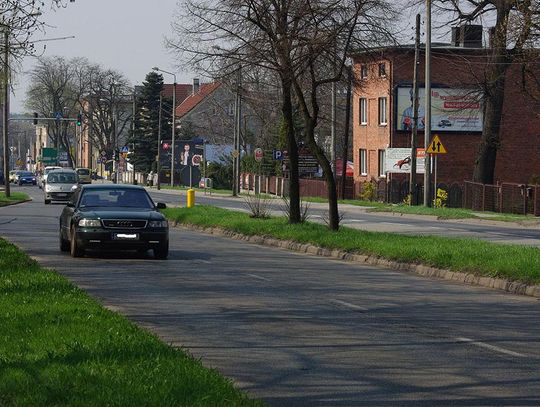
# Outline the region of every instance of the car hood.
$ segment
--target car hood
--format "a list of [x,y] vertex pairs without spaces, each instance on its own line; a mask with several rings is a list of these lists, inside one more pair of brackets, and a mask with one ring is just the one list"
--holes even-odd
[[72,188],[78,184],[48,184],[46,188],[47,192],[72,192]]
[[155,210],[151,209],[146,210],[138,208],[124,208],[112,207],[106,208],[100,207],[98,208],[94,207],[92,208],[79,208],[79,215],[80,217],[96,219],[130,219],[153,220],[164,220],[165,218],[161,213]]

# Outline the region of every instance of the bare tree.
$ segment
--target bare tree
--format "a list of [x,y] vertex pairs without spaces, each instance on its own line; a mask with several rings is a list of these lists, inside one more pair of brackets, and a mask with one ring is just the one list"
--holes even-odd
[[296,223],[301,221],[298,160],[298,135],[295,129],[295,103],[299,108],[305,127],[308,144],[323,168],[329,191],[329,227],[335,230],[339,227],[336,187],[332,169],[323,149],[316,143],[315,134],[320,111],[318,97],[319,87],[340,79],[349,50],[356,48],[378,45],[387,38],[387,32],[383,28],[383,18],[389,17],[391,8],[384,0],[352,0],[330,1],[286,0],[231,0],[220,2],[207,2],[187,0],[180,6],[183,11],[174,24],[177,37],[169,42],[169,46],[177,51],[193,67],[206,71],[212,76],[235,72],[242,67],[243,72],[251,66],[273,71],[279,79],[283,125],[290,165],[290,182],[289,187],[290,201],[289,222]]
[[482,136],[478,151],[473,174],[473,181],[489,184],[493,183],[497,153],[502,141],[501,127],[507,71],[513,63],[522,63],[524,67],[523,74],[523,80],[532,80],[538,83],[531,75],[531,71],[526,69],[532,57],[536,61],[538,57],[537,52],[531,52],[532,48],[537,44],[540,32],[540,2],[536,0],[485,0],[481,1],[473,0],[439,0],[435,2],[441,11],[453,13],[456,17],[449,23],[470,23],[483,19],[494,21],[494,26],[491,33],[491,43],[488,52],[483,77],[479,85],[483,89],[484,112],[484,122]]

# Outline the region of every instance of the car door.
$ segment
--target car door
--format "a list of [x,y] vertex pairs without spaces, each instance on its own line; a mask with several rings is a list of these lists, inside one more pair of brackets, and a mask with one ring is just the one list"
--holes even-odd
[[67,204],[64,208],[60,216],[60,224],[61,232],[64,237],[69,237],[69,232],[71,220],[76,210],[78,201],[81,193],[80,188],[75,191],[75,192],[71,197]]

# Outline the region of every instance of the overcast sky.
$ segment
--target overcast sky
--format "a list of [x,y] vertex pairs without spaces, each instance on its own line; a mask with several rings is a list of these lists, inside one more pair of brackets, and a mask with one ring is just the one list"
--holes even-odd
[[[176,70],[173,56],[169,54],[164,45],[164,37],[171,35],[171,23],[176,7],[176,0],[77,0],[73,3],[69,3],[67,8],[54,11],[47,9],[42,19],[49,25],[45,38],[75,36],[75,39],[47,42],[45,56],[61,55],[67,58],[78,57],[86,57],[92,62],[101,64],[104,68],[112,68],[124,74],[132,84],[140,84],[152,67],[156,66],[171,72],[176,72],[178,83],[191,83],[192,74]],[[15,94],[12,98],[11,112],[25,112],[23,105],[28,82],[24,72],[30,70],[35,62],[35,58],[26,58],[20,71],[15,80]],[[165,83],[172,83],[172,75],[163,74]],[[38,53],[43,50],[43,43],[36,44]]]

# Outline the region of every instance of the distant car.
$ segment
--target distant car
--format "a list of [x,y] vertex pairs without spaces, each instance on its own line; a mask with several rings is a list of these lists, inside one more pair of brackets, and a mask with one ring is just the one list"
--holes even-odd
[[38,184],[39,188],[43,188],[45,179],[48,173],[49,172],[53,170],[60,169],[62,169],[62,167],[56,166],[46,166],[43,171],[38,178]]
[[17,172],[18,173],[22,170],[12,170],[10,171],[9,172],[9,182],[11,183],[15,183],[16,181]]
[[77,173],[79,177],[79,183],[82,184],[88,184],[92,183],[91,169],[87,168],[76,168],[75,170]]
[[44,192],[44,203],[49,204],[52,202],[66,202],[70,200],[78,185],[78,175],[74,170],[68,169],[56,169],[48,172],[45,179],[43,188]]
[[452,125],[451,121],[450,121],[446,119],[439,120],[438,127],[451,127]]
[[84,255],[85,249],[135,250],[142,252],[152,249],[155,259],[166,259],[169,251],[169,229],[167,219],[157,210],[167,207],[162,203],[155,204],[142,186],[111,184],[83,185],[77,189],[72,198],[62,212],[60,218],[59,242],[61,251],[69,251],[74,258]]
[[36,175],[32,172],[28,171],[19,171],[15,176],[15,180],[13,181],[19,185],[22,185],[27,184],[36,185],[37,183]]

